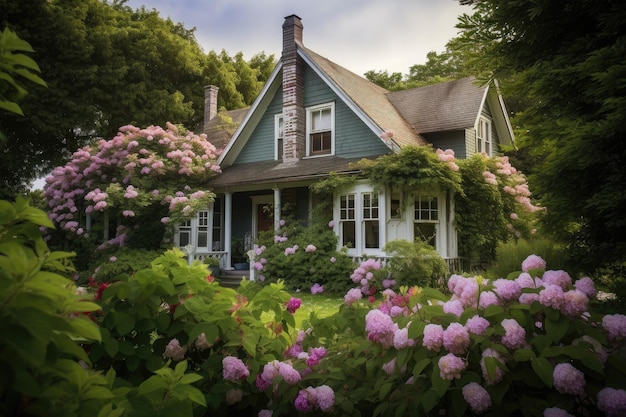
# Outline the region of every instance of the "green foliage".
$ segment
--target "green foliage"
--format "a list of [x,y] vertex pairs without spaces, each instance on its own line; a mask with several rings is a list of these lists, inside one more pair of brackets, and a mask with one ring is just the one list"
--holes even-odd
[[433,191],[440,191],[461,192],[459,175],[445,163],[441,161],[431,147],[425,146],[411,146],[403,148],[399,153],[381,156],[373,160],[362,159],[357,165],[362,171],[364,176],[380,187],[387,187],[405,192],[419,190],[424,192]]
[[0,109],[18,114],[23,116],[24,114],[18,103],[27,94],[27,90],[22,86],[22,79],[29,81],[42,86],[46,86],[46,83],[37,74],[41,72],[39,67],[34,60],[23,52],[33,53],[34,52],[29,43],[21,39],[12,31],[7,26],[0,34]]
[[115,136],[118,127],[130,124],[145,126],[164,125],[169,122],[186,126],[193,130],[200,125],[204,114],[204,86],[212,84],[220,87],[219,106],[234,109],[250,105],[267,79],[267,67],[273,68],[275,60],[273,55],[258,54],[249,64],[238,54],[232,58],[227,55],[203,51],[196,40],[194,30],[159,15],[156,10],[143,7],[135,11],[123,2],[107,2],[100,0],[68,1],[52,0],[0,0],[0,28],[8,27],[32,46],[43,77],[49,85],[47,89],[36,85],[20,104],[27,117],[9,114],[0,114],[0,124],[8,139],[6,153],[0,153],[0,177],[6,180],[7,193],[14,192],[18,185],[27,183],[65,162],[67,156],[95,138]]
[[355,266],[352,259],[348,257],[345,251],[337,251],[337,238],[332,228],[325,224],[315,223],[305,227],[294,222],[286,221],[284,226],[277,230],[265,233],[260,238],[258,244],[258,254],[255,258],[255,267],[264,280],[271,282],[284,281],[286,287],[292,290],[297,289],[308,291],[316,283],[322,285],[325,291],[334,292],[343,292],[348,289],[349,282],[343,278],[349,275]]
[[567,245],[569,256],[589,272],[606,263],[623,262],[626,251],[626,224],[622,215],[626,209],[626,174],[621,162],[626,154],[622,117],[626,110],[624,47],[626,8],[621,2],[585,0],[570,4],[552,0],[539,4],[531,0],[504,2],[493,0],[468,0],[461,2],[474,5],[472,15],[463,15],[458,26],[463,32],[464,44],[473,46],[490,71],[490,75],[506,83],[505,88],[517,97],[523,97],[521,112],[513,122],[518,126],[517,145],[528,158],[529,177],[532,187],[548,210],[543,223],[544,229],[556,240]]
[[72,254],[64,252],[50,252],[41,235],[40,227],[52,227],[51,222],[43,211],[30,206],[26,200],[20,198],[14,203],[0,200],[0,352],[0,381],[0,415],[77,416],[97,415],[113,396],[105,378],[96,372],[85,370],[79,361],[84,365],[90,362],[86,353],[76,342],[88,344],[101,339],[100,331],[88,316],[99,309],[99,305],[89,301],[89,297],[78,295],[76,286],[68,277],[75,273],[70,261]]
[[107,251],[101,251],[97,260],[93,261],[94,269],[89,271],[89,276],[98,281],[109,282],[117,279],[121,275],[131,275],[135,272],[149,267],[154,259],[162,253],[162,251],[141,249],[131,249],[127,248],[123,250],[118,249]]
[[397,286],[411,286],[416,285],[437,288],[449,273],[447,264],[434,248],[425,242],[419,241],[411,242],[404,240],[395,240],[387,243],[383,249],[383,251],[393,256],[387,262],[385,268],[390,274],[391,278],[396,281]]
[[553,269],[572,270],[569,266],[564,249],[555,244],[548,239],[543,238],[529,239],[510,240],[506,242],[501,242],[497,244],[495,261],[485,272],[485,277],[492,279],[496,279],[507,276],[511,271],[516,269],[529,255],[541,253],[543,258]]

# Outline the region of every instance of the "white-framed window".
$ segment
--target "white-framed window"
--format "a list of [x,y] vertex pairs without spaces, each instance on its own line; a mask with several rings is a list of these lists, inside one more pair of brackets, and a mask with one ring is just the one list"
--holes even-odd
[[281,114],[279,115],[275,115],[274,123],[275,137],[275,160],[282,160],[283,158],[284,121],[283,115]]
[[392,190],[388,194],[389,201],[388,202],[388,218],[391,220],[399,220],[403,218],[402,199],[402,192],[399,190]]
[[307,122],[306,141],[307,156],[321,156],[334,154],[334,127],[335,123],[334,110],[334,103],[330,103],[306,108],[306,118]]
[[439,222],[440,218],[439,213],[439,207],[438,198],[434,196],[430,196],[416,195],[414,198],[414,210],[413,223],[414,239],[424,241],[437,249],[437,234],[439,227]]
[[476,153],[484,153],[488,155],[488,156],[492,156],[492,127],[491,120],[485,117],[481,116],[478,121],[476,132]]
[[337,196],[335,218],[338,222],[337,232],[339,236],[339,245],[347,247],[349,255],[360,255],[364,253],[376,253],[380,251],[383,236],[381,220],[384,215],[385,206],[383,198],[369,186],[357,186],[353,190]]
[[224,251],[223,242],[224,242],[223,231],[223,202],[222,198],[216,197],[210,208],[203,210],[199,210],[194,218],[178,224],[174,240],[177,247],[182,247],[190,245],[198,252]]

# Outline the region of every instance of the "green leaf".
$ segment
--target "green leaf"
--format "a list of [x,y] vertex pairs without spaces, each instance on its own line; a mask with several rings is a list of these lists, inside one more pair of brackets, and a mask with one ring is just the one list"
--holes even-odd
[[101,335],[100,330],[95,323],[85,316],[81,315],[70,321],[72,327],[76,333],[76,335],[84,338],[88,340],[101,341]]
[[426,367],[432,363],[430,358],[426,358],[417,362],[413,369],[413,376],[415,377],[419,376]]
[[435,390],[431,389],[430,389],[422,396],[421,401],[422,405],[424,408],[427,414],[439,403],[440,399],[440,397]]
[[180,384],[191,384],[198,381],[203,379],[203,377],[198,374],[193,373],[191,374],[187,374],[183,375],[179,381]]
[[547,319],[545,320],[545,324],[546,334],[549,336],[553,343],[558,344],[561,340],[568,332],[570,321],[563,317],[557,320]]
[[158,390],[163,390],[167,389],[167,385],[165,379],[157,375],[153,375],[139,385],[138,390],[139,395],[145,395]]
[[536,374],[548,387],[552,388],[553,382],[553,369],[549,361],[543,357],[539,357],[531,361],[531,365]]
[[491,305],[486,308],[484,312],[484,316],[485,318],[495,316],[503,313],[504,312],[504,308],[502,306],[498,305]]
[[174,396],[184,401],[189,399],[190,401],[200,405],[206,407],[206,401],[203,393],[198,389],[192,386],[188,385],[176,385],[172,392]]
[[520,362],[532,360],[536,358],[536,355],[532,350],[528,349],[517,349],[514,353],[514,360],[518,362]]
[[119,312],[111,312],[115,323],[115,326],[120,335],[125,335],[132,331],[134,327],[135,323],[134,317],[127,313]]

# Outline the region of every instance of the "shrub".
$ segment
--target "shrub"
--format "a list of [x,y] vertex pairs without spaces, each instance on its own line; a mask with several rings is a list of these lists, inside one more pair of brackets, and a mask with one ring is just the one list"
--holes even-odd
[[330,226],[315,223],[308,227],[304,227],[294,222],[281,221],[282,226],[276,231],[264,234],[258,242],[254,264],[261,279],[270,282],[284,281],[286,288],[293,290],[298,289],[307,291],[316,283],[322,286],[326,292],[345,292],[349,287],[349,283],[346,278],[354,268],[354,263],[347,255],[345,251],[337,251],[337,237]]
[[421,241],[411,242],[404,240],[396,240],[387,243],[383,249],[386,253],[394,255],[387,262],[386,269],[399,286],[410,286],[414,285],[436,287],[440,286],[441,282],[449,273],[447,265],[443,259],[433,247],[426,243]]
[[545,239],[519,239],[499,243],[496,250],[496,257],[495,261],[485,272],[486,277],[494,279],[505,277],[512,271],[517,270],[522,261],[532,254],[540,253],[545,261],[555,269],[564,269],[571,271],[567,262],[564,251],[549,240]]

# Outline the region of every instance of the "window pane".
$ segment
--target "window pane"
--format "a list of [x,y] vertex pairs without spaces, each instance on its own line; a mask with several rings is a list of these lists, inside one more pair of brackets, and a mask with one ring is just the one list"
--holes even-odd
[[421,241],[425,242],[434,247],[436,246],[436,223],[414,223],[414,237],[416,241]]
[[207,248],[208,246],[208,234],[205,227],[204,229],[199,230],[197,236],[197,244],[199,248]]
[[376,220],[369,220],[364,222],[365,228],[365,248],[379,248],[379,222]]
[[179,247],[183,247],[189,244],[190,244],[190,232],[187,230],[181,230],[179,233],[179,240],[178,245]]
[[341,223],[342,227],[342,245],[353,248],[355,244],[355,221],[344,221]]

